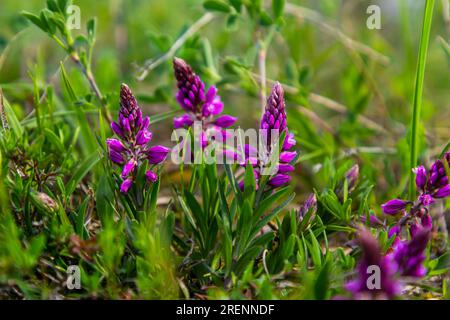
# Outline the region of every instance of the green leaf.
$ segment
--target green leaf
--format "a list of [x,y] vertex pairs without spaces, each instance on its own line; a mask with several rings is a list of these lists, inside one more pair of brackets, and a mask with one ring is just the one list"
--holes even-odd
[[203,3],[203,7],[207,10],[213,11],[217,11],[227,13],[231,12],[231,8],[228,4],[223,1],[219,0],[208,0]]

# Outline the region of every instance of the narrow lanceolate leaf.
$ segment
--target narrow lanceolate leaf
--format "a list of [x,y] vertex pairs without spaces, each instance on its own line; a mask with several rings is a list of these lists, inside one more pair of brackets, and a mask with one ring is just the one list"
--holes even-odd
[[425,10],[423,19],[422,30],[420,41],[417,65],[415,80],[415,85],[413,99],[413,107],[411,124],[410,129],[410,175],[409,196],[412,201],[415,196],[415,189],[414,180],[415,176],[412,171],[417,165],[419,142],[419,129],[421,113],[422,100],[425,71],[430,34],[434,4],[434,0],[427,0],[425,3]]

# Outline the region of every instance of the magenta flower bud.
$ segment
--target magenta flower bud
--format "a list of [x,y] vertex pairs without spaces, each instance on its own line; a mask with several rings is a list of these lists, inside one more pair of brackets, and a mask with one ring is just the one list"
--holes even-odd
[[124,158],[122,154],[115,151],[111,149],[109,151],[109,156],[111,160],[112,161],[117,164],[122,164],[124,162]]
[[128,192],[131,187],[133,183],[133,180],[131,178],[127,178],[129,179],[124,180],[121,185],[120,188],[120,192],[123,193],[128,193]]
[[383,213],[390,215],[394,215],[398,213],[400,211],[406,208],[406,207],[410,202],[405,200],[397,199],[393,199],[381,205]]
[[282,162],[289,163],[296,157],[297,153],[296,151],[282,151],[280,155],[280,161]]
[[136,163],[137,164],[135,159],[130,159],[124,166],[122,172],[122,178],[126,178],[131,172],[133,172],[136,167]]
[[359,168],[358,164],[356,164],[350,168],[347,172],[345,176],[348,182],[348,188],[349,192],[353,190],[355,187],[359,177]]
[[170,150],[169,148],[159,145],[149,148],[149,149],[147,153],[147,157],[150,164],[157,164],[161,163],[165,159],[167,155]]
[[397,224],[393,226],[388,230],[388,237],[390,238],[394,235],[400,235],[401,229],[400,225]]
[[194,121],[192,119],[189,114],[185,114],[177,118],[176,116],[174,119],[174,127],[175,129],[182,128],[186,126],[188,127],[192,125]]
[[118,153],[121,153],[125,151],[125,147],[124,146],[120,141],[116,139],[110,138],[111,139],[107,139],[107,145],[109,148],[109,149],[114,151]]
[[149,181],[151,183],[156,182],[158,178],[157,174],[150,170],[148,170],[145,174],[147,181]]
[[443,187],[438,189],[433,195],[433,197],[438,198],[445,198],[449,196],[450,196],[450,184],[447,184],[447,185]]
[[113,121],[111,124],[111,128],[119,137],[123,137],[123,132],[121,128],[117,123]]
[[[398,294],[400,290],[400,286],[394,276],[395,274],[395,268],[388,257],[382,255],[382,252],[378,242],[368,230],[362,229],[358,235],[358,241],[362,250],[362,256],[359,261],[357,268],[357,278],[349,282],[344,287],[353,294],[355,298],[366,297],[370,297],[383,296],[387,298],[391,298]],[[369,288],[367,285],[371,273],[367,271],[370,266],[377,266],[380,270],[379,288]]]
[[[269,131],[272,129],[279,129],[280,133],[286,129],[286,117],[284,95],[284,91],[282,87],[278,81],[273,85],[271,93],[268,99],[265,107],[265,111],[262,117],[260,129],[268,129]],[[268,140],[270,144],[270,142],[270,131]]]
[[140,130],[136,136],[136,143],[139,145],[146,145],[152,138],[152,134],[150,131],[146,130]]
[[423,190],[426,184],[427,178],[427,173],[425,167],[421,165],[413,169],[413,171],[416,175],[415,183],[416,183],[417,190]]
[[289,164],[284,164],[282,163],[278,165],[278,173],[287,173],[293,171],[295,169],[294,166],[293,166]]
[[237,118],[233,117],[229,115],[224,115],[219,117],[215,120],[214,124],[222,128],[226,128],[231,126],[232,125],[236,122]]
[[279,187],[291,181],[291,177],[285,174],[278,174],[276,175],[268,181],[268,184],[271,186],[275,187]]

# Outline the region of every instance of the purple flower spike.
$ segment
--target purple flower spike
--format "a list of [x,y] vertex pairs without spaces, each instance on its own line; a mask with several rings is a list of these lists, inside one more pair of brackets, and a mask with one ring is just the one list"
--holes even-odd
[[392,199],[382,205],[381,205],[383,212],[384,213],[390,215],[394,215],[406,208],[406,207],[410,202],[405,200],[397,199]]
[[150,121],[149,117],[142,118],[142,112],[135,98],[127,85],[122,84],[120,95],[120,108],[117,122],[112,122],[111,127],[113,131],[120,139],[111,138],[106,141],[109,151],[109,157],[114,163],[123,165],[121,176],[123,180],[120,187],[121,193],[127,193],[131,187],[136,177],[139,168],[144,161],[148,161],[151,164],[157,164],[163,161],[169,150],[169,149],[161,146],[149,147],[148,144],[152,138],[152,134],[149,130]]
[[231,126],[232,125],[236,122],[237,118],[228,115],[224,115],[222,116],[221,116],[215,120],[214,124],[222,128],[226,128]]
[[129,179],[124,180],[121,185],[120,188],[120,192],[123,193],[128,193],[128,192],[131,187],[133,183],[133,180],[131,178],[127,178]]
[[115,163],[118,164],[123,164],[124,160],[124,159],[123,155],[115,151],[110,149],[109,154],[110,159]]
[[158,164],[162,162],[166,157],[170,149],[166,147],[160,145],[156,146],[150,147],[147,153],[149,163],[154,164]]

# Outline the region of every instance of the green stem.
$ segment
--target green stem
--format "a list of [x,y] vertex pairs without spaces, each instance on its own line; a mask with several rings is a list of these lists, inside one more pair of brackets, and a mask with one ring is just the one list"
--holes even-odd
[[413,111],[411,124],[410,149],[410,176],[409,195],[410,199],[413,199],[415,194],[414,189],[415,189],[414,182],[414,174],[411,170],[417,165],[418,151],[418,147],[419,143],[418,138],[418,133],[421,111],[423,88],[424,77],[430,33],[434,4],[434,0],[426,0],[422,32],[420,40],[418,59],[417,64],[413,102]]

